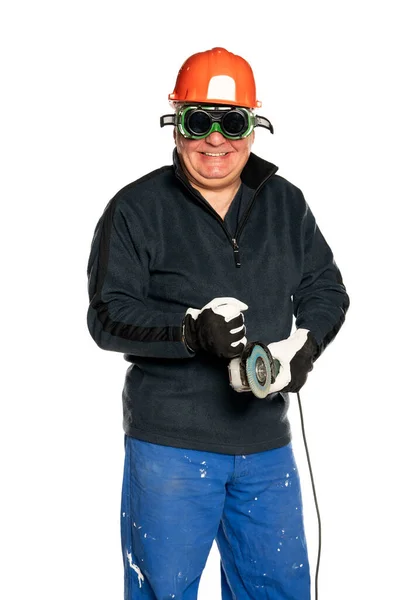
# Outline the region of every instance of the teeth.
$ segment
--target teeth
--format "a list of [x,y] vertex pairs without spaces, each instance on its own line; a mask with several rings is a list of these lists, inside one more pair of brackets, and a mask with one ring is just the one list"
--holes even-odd
[[226,152],[220,153],[211,153],[205,152],[204,154],[207,156],[211,156],[215,157],[219,156],[223,156],[227,154]]

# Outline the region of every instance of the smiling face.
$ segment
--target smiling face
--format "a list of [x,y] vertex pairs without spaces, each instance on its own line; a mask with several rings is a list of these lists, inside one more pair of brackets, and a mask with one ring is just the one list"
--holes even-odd
[[254,130],[248,137],[238,140],[230,140],[226,138],[219,132],[215,131],[205,138],[199,140],[187,139],[180,134],[175,127],[174,136],[182,166],[191,184],[197,189],[217,191],[230,188],[238,184],[241,173],[249,157],[254,139]]

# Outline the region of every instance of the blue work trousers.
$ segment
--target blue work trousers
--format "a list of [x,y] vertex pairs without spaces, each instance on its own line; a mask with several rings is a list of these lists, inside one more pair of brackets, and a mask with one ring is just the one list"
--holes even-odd
[[310,600],[310,575],[303,521],[300,483],[291,444],[280,448],[247,455],[232,455],[164,446],[141,441],[127,436],[125,440],[125,463],[122,495],[121,532],[125,579],[125,600],[196,600],[200,579],[214,540],[218,546],[221,562],[221,592],[216,591],[210,600],[221,596],[223,600]]

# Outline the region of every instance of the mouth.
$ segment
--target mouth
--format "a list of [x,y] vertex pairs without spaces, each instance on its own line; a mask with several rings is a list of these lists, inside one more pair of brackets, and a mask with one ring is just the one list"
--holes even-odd
[[206,156],[213,157],[220,157],[225,156],[229,153],[227,152],[214,153],[206,152],[202,152],[200,153]]

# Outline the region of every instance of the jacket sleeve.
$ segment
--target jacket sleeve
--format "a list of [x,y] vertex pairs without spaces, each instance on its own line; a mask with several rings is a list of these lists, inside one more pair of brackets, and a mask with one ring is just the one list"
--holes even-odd
[[293,295],[294,313],[296,320],[296,327],[308,329],[318,345],[314,355],[314,360],[319,357],[328,344],[333,340],[343,324],[349,305],[349,298],[342,280],[341,274],[334,260],[332,252],[317,225],[314,216],[306,203],[303,221],[303,268],[301,281]]
[[146,288],[149,275],[147,246],[140,224],[129,225],[117,195],[107,206],[95,230],[88,265],[88,287],[90,303],[87,318],[88,327],[91,335],[100,348],[130,354],[135,356],[157,358],[189,358],[193,356],[182,340],[182,324],[185,313],[157,311],[146,306]]

